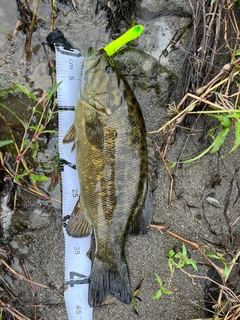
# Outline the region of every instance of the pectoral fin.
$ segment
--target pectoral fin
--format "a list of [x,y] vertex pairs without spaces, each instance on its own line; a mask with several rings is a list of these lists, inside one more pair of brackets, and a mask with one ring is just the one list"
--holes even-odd
[[90,224],[87,220],[85,216],[83,206],[82,206],[80,198],[79,198],[75,206],[68,223],[66,229],[66,230],[69,235],[73,237],[78,237],[80,238],[89,236],[91,232],[91,228],[92,228]]
[[76,132],[74,124],[69,128],[69,129],[66,134],[64,138],[63,137],[63,141],[64,145],[66,143],[70,143],[75,141],[76,139]]

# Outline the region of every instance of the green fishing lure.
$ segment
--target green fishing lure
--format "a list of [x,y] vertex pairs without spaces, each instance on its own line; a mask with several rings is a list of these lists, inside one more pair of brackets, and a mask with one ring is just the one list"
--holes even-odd
[[135,26],[131,28],[121,36],[104,47],[104,49],[108,56],[110,56],[114,54],[115,53],[128,42],[133,40],[139,37],[143,31],[144,29],[145,28],[141,25],[135,25]]

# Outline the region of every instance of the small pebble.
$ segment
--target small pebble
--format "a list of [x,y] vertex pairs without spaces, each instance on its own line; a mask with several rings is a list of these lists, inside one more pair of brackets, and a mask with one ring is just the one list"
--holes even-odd
[[207,203],[217,208],[221,207],[220,206],[220,204],[215,198],[208,196],[208,198],[207,196],[205,200],[206,202]]

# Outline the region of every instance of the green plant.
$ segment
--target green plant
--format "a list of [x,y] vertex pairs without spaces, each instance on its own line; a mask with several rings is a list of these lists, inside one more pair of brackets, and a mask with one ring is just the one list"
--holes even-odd
[[[55,130],[49,130],[47,127],[53,116],[58,111],[55,111],[56,103],[55,94],[60,83],[51,88],[51,90],[47,93],[43,93],[42,97],[38,98],[25,87],[19,84],[15,84],[10,88],[0,91],[0,97],[6,95],[6,93],[14,94],[18,93],[22,93],[34,102],[28,121],[21,119],[14,111],[4,104],[0,102],[0,107],[6,110],[18,120],[23,129],[23,133],[20,139],[16,139],[16,134],[11,126],[6,121],[2,115],[1,119],[4,124],[6,130],[12,139],[0,141],[0,147],[6,146],[10,144],[14,146],[10,148],[10,152],[15,159],[14,163],[11,167],[4,155],[0,150],[0,163],[2,167],[10,176],[14,182],[20,186],[45,198],[48,198],[49,196],[39,191],[37,187],[37,182],[43,182],[49,178],[43,174],[36,174],[34,164],[36,161],[36,154],[39,149],[39,144],[38,140],[41,135],[46,134],[52,134],[56,132]],[[28,187],[25,180],[27,178],[30,180],[32,187]]]
[[12,36],[5,27],[4,27],[0,25],[0,29],[5,33],[8,40],[11,41],[12,37]]
[[[233,146],[227,154],[229,154],[238,149],[240,145],[240,109],[235,110],[219,110],[209,111],[189,112],[190,115],[194,113],[199,114],[205,114],[205,115],[217,118],[219,120],[219,124],[213,128],[212,128],[207,132],[206,139],[209,135],[213,140],[213,141],[209,147],[196,156],[192,158],[183,161],[177,162],[172,162],[171,167],[172,168],[178,163],[190,163],[200,159],[206,154],[210,152],[212,154],[218,152],[221,147],[224,143],[228,133],[229,133],[231,127],[235,126],[235,140]],[[218,132],[216,135],[214,134],[217,130]]]
[[141,285],[144,279],[142,279],[139,284],[136,288],[134,292],[132,297],[132,301],[131,301],[134,313],[136,313],[138,316],[137,303],[136,305],[136,300],[142,301],[142,300],[138,295],[140,291]]
[[15,141],[11,140],[6,140],[4,141],[0,141],[0,148],[9,144],[13,143]]
[[[225,114],[213,114],[207,113],[208,116],[210,116],[214,117],[218,119],[220,123],[216,127],[211,129],[207,134],[207,136],[212,136],[210,137],[214,140],[211,146],[210,153],[214,153],[218,151],[223,144],[229,131],[231,126],[231,122],[230,119],[235,117],[234,116],[240,117],[240,110],[239,112],[232,115]],[[228,152],[230,153],[235,150],[236,150],[240,143],[239,137],[237,135],[238,130],[239,132],[239,128],[240,122],[236,121],[236,139],[233,148]],[[214,136],[213,132],[217,129],[221,128],[219,129],[221,129],[218,133],[216,137]]]
[[152,298],[154,300],[159,299],[162,295],[163,294],[170,295],[174,293],[164,288],[163,286],[161,277],[157,274],[155,273],[156,278],[155,278],[159,285],[159,289],[156,293]]
[[[222,272],[220,271],[219,274],[221,277],[224,284],[226,277],[228,277],[230,272],[230,268],[236,261],[236,257],[232,258],[232,260],[231,261],[227,261],[223,254],[217,253],[219,252],[216,252],[212,253],[203,253],[204,256],[209,258],[219,260],[223,265],[223,270]],[[222,270],[220,268],[217,270]]]
[[[199,252],[207,262],[207,264],[203,263],[202,264],[215,270],[221,279],[216,281],[216,280],[206,275],[192,274],[183,269],[185,264],[191,264],[196,271],[197,269],[195,261],[187,258],[187,253],[184,243],[182,246],[182,251],[181,253],[170,250],[168,254],[168,261],[170,269],[172,272],[174,267],[179,269],[186,275],[191,278],[193,284],[195,279],[203,279],[213,283],[219,287],[219,292],[217,300],[212,300],[213,306],[213,319],[239,319],[240,313],[240,309],[239,298],[240,300],[239,292],[237,288],[238,279],[236,276],[236,268],[234,269],[240,256],[240,251],[239,249],[227,254],[227,252],[222,250],[223,251],[218,252],[214,250],[212,245],[201,245],[197,242],[191,241],[169,230],[164,225],[151,224],[151,227],[160,231],[160,232],[164,231],[175,238],[184,242]],[[215,263],[213,259],[220,261],[223,266]],[[231,282],[228,280],[232,272],[232,277]],[[160,285],[163,286],[160,278]],[[176,257],[178,261],[173,261]],[[233,280],[233,276],[235,276],[235,280]]]
[[[190,265],[197,271],[197,269],[196,262],[192,259],[187,258],[187,252],[186,248],[184,244],[182,244],[182,252],[175,252],[172,248],[168,253],[168,264],[171,271],[172,271],[174,267],[179,268],[185,267],[184,266],[185,264]],[[175,259],[179,260],[176,262],[173,260]]]

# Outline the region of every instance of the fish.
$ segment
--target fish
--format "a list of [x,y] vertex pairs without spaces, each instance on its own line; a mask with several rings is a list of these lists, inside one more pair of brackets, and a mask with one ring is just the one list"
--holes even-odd
[[109,294],[124,303],[130,304],[132,300],[132,294],[128,268],[124,252],[125,241],[127,233],[136,234],[146,234],[149,224],[149,206],[146,205],[149,193],[147,143],[145,122],[140,106],[134,94],[125,79],[118,70],[112,58],[108,57],[105,51],[101,49],[95,52],[91,49],[85,58],[79,98],[76,106],[74,122],[63,139],[63,143],[73,142],[76,149],[76,163],[81,192],[80,196],[67,224],[66,231],[71,237],[85,237],[90,235],[93,229],[95,241],[95,250],[93,255],[88,294],[88,302],[91,307],[99,306]]

